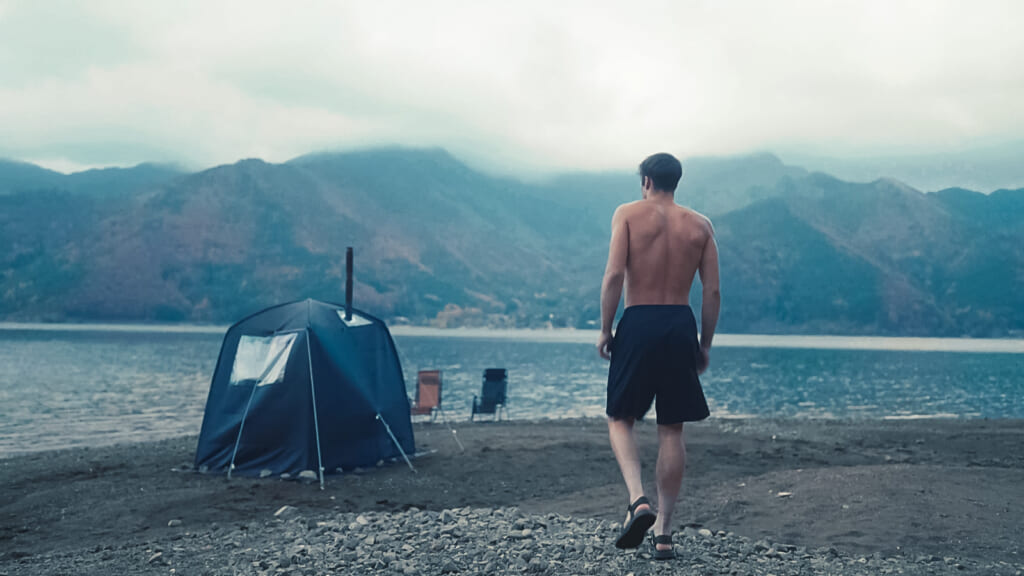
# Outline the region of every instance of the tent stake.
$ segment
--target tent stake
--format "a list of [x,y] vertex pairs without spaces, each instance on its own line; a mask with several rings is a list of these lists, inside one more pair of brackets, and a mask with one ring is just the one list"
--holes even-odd
[[393,433],[390,427],[382,417],[380,413],[378,413],[375,418],[382,422],[387,432],[402,455],[405,461],[414,474],[417,472],[404,450]]
[[460,449],[460,452],[465,452],[464,446],[462,444],[457,435],[457,431],[448,423],[444,410],[438,406],[438,411],[441,415],[443,424],[450,429],[453,438]]

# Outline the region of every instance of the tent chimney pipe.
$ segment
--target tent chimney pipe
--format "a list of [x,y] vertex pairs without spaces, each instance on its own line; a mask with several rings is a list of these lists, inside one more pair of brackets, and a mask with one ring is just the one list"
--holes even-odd
[[346,309],[345,316],[346,321],[351,321],[352,319],[353,282],[353,247],[347,247],[346,254],[346,277],[345,300],[345,305]]

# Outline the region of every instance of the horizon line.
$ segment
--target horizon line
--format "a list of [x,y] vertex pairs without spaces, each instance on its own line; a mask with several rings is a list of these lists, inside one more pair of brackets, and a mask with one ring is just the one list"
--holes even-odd
[[[718,333],[714,345],[724,348],[814,349],[825,350],[896,351],[1024,354],[1024,338],[995,338],[843,335]],[[426,326],[400,325],[389,327],[392,336],[434,338],[485,339],[558,343],[593,344],[599,331],[594,329],[558,328],[548,329],[526,328],[503,329],[462,327],[456,328],[442,328]],[[0,333],[20,331],[39,332],[90,332],[192,334],[224,335],[231,325],[134,323],[82,323],[0,322]]]

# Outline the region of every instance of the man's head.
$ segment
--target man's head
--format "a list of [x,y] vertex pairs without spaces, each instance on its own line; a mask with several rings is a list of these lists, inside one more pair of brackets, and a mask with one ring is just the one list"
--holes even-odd
[[666,153],[657,153],[648,157],[640,164],[639,169],[644,196],[652,192],[674,193],[682,174],[681,164],[673,155]]

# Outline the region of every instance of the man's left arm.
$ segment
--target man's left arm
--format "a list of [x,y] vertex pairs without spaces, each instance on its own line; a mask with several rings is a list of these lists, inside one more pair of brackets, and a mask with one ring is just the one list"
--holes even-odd
[[622,289],[625,276],[628,253],[628,229],[623,208],[619,207],[613,215],[611,240],[608,259],[601,289],[601,334],[597,345],[599,354],[607,360],[611,357],[612,326],[622,293]]

